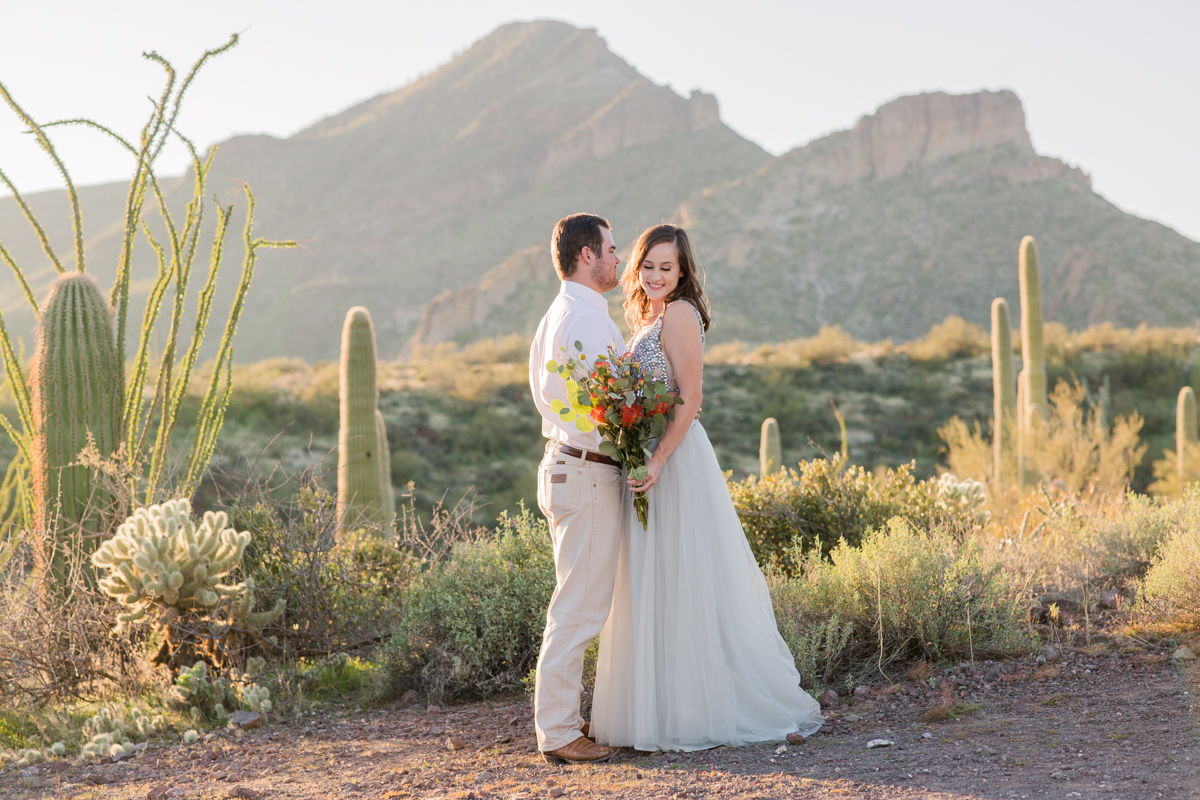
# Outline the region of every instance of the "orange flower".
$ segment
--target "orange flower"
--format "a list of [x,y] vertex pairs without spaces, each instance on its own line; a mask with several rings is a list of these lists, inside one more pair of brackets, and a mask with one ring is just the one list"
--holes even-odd
[[621,408],[621,424],[625,427],[630,427],[640,419],[643,415],[643,409],[638,403],[633,405],[626,405]]
[[672,403],[665,402],[661,402],[655,406],[650,415],[666,414],[673,405]]
[[605,409],[602,407],[593,407],[589,414],[590,419],[596,424],[600,425],[604,424],[608,421],[605,418]]

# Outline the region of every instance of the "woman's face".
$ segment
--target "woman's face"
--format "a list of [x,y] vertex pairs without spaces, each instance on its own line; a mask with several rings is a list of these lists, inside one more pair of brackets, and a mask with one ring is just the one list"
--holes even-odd
[[678,285],[680,277],[677,248],[674,243],[664,242],[656,245],[648,251],[640,266],[639,277],[641,287],[652,301],[662,301],[672,293]]

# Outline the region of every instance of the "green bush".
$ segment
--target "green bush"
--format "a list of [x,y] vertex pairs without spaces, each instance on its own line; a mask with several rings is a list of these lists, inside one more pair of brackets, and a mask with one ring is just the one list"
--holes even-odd
[[471,697],[520,688],[522,679],[536,663],[548,603],[555,585],[552,545],[545,521],[523,508],[515,515],[502,514],[493,538],[456,545],[448,560],[436,564],[416,578],[404,592],[400,623],[385,649],[385,668],[388,691],[397,695],[414,688],[435,701]]
[[887,525],[867,531],[858,547],[843,539],[826,558],[797,544],[789,555],[802,568],[795,577],[774,576],[772,594],[781,631],[795,657],[805,686],[817,689],[840,676],[919,661],[1004,656],[1027,651],[1032,643],[1023,623],[1026,609],[1019,590],[997,561],[989,558],[974,536],[961,540],[943,529],[922,530],[903,518],[892,518]]
[[1187,517],[1171,528],[1152,565],[1139,585],[1137,608],[1145,618],[1155,621],[1180,624],[1188,628],[1200,628],[1200,515],[1197,510],[1200,493],[1195,489],[1188,489],[1181,515]]
[[817,551],[826,556],[842,540],[855,547],[869,529],[883,527],[892,517],[903,517],[919,528],[949,529],[961,533],[977,526],[975,511],[942,501],[936,480],[917,481],[911,464],[873,474],[858,466],[848,465],[844,456],[838,456],[801,462],[798,470],[788,469],[766,476],[752,476],[728,486],[753,553],[761,564],[791,573],[798,567],[797,555]]

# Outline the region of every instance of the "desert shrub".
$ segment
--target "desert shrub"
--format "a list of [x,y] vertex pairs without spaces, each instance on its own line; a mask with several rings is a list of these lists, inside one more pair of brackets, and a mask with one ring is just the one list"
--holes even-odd
[[299,668],[299,674],[302,687],[306,695],[318,699],[361,694],[368,692],[373,688],[379,665],[344,653],[338,653]]
[[[1047,415],[1033,415],[1021,445],[1027,484],[1034,485],[1040,483],[1055,484],[1074,495],[1086,490],[1109,494],[1120,494],[1128,487],[1145,451],[1139,438],[1143,418],[1136,412],[1115,418],[1110,428],[1105,428],[1097,410],[1089,408],[1086,389],[1078,382],[1059,381],[1049,399]],[[978,422],[972,427],[956,416],[937,431],[946,444],[948,468],[957,474],[984,482],[995,489],[997,485],[993,464],[991,435],[985,435]],[[1008,457],[1004,484],[1013,482],[1017,468],[1015,452]]]
[[1004,517],[995,521],[989,530],[990,542],[1010,574],[1021,578],[1044,605],[1052,603],[1085,617],[1097,613],[1100,599],[1114,587],[1126,595],[1137,590],[1137,583],[1154,561],[1163,543],[1173,536],[1200,527],[1200,492],[1192,491],[1181,500],[1168,500],[1130,493],[1121,495],[1068,495],[1065,491],[1046,488],[1015,501]]
[[545,619],[545,611],[555,585],[552,545],[545,521],[523,508],[515,515],[502,514],[492,539],[456,545],[448,560],[436,564],[416,578],[403,594],[403,612],[395,632],[384,649],[387,690],[396,695],[413,688],[435,700],[477,696],[517,688],[536,661]]
[[1200,492],[1191,488],[1185,497],[1186,508],[1166,536],[1152,564],[1138,585],[1138,604],[1136,609],[1143,618],[1153,621],[1180,624],[1190,628],[1200,627]]
[[990,340],[987,333],[979,326],[968,322],[960,316],[949,316],[941,323],[935,324],[925,336],[899,346],[898,350],[919,361],[937,361],[955,358],[979,356],[990,352]]
[[1148,488],[1148,492],[1169,497],[1180,497],[1187,486],[1200,482],[1200,446],[1188,445],[1185,449],[1185,455],[1182,472],[1180,472],[1176,449],[1164,449],[1163,458],[1153,461],[1152,472],[1155,479]]
[[752,476],[740,482],[729,482],[729,489],[748,540],[759,563],[792,572],[798,565],[795,555],[813,550],[827,556],[841,540],[855,547],[869,529],[883,527],[892,517],[903,517],[922,529],[933,527],[966,531],[976,527],[975,513],[941,501],[936,480],[917,481],[909,464],[872,475],[859,466],[849,465],[844,455],[837,456],[801,462],[798,470],[786,469],[767,476]]
[[253,534],[245,552],[243,569],[263,594],[283,601],[282,615],[261,626],[258,645],[265,654],[286,662],[367,648],[383,640],[394,625],[398,611],[396,597],[418,567],[414,560],[382,537],[368,537],[369,543],[359,547],[338,543],[336,497],[322,485],[318,474],[309,472],[298,477],[292,492],[277,500],[277,488],[251,476],[226,477],[225,484],[236,487],[236,493],[223,499],[233,524]]
[[828,682],[834,675],[866,673],[916,661],[1003,656],[1026,651],[1032,643],[1024,625],[1026,608],[1019,588],[973,536],[962,540],[942,528],[922,528],[899,517],[866,532],[857,547],[844,539],[824,558],[816,551],[794,546],[790,555],[802,568],[792,577],[775,576],[771,589],[778,621],[805,680],[815,688]]

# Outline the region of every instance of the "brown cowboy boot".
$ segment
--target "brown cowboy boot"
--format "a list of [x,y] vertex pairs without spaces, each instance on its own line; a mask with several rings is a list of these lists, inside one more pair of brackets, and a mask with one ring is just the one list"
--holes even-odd
[[556,750],[543,752],[542,754],[547,763],[554,765],[596,763],[606,762],[617,753],[614,749],[596,744],[582,735],[570,743]]
[[590,721],[584,721],[581,727],[581,731],[582,735],[590,739],[593,739],[590,735]]

